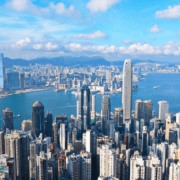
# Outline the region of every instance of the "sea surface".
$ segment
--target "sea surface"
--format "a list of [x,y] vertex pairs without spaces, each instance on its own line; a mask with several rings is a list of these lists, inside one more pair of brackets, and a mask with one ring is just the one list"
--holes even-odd
[[[43,103],[45,110],[45,114],[51,111],[53,115],[53,121],[56,115],[60,115],[63,114],[68,115],[68,119],[72,114],[76,117],[76,102],[79,98],[69,92],[65,93],[64,91],[56,92],[52,90],[45,90],[47,91],[42,91],[20,94],[12,95],[0,100],[0,127],[4,126],[3,125],[3,115],[2,110],[9,107],[13,111],[14,115],[20,114],[22,118],[14,118],[14,128],[19,129],[21,128],[21,122],[25,119],[31,119],[31,110],[33,103],[38,100]],[[180,74],[149,74],[143,77],[146,79],[142,79],[138,84],[140,90],[133,91],[132,96],[132,108],[134,111],[135,104],[135,100],[139,99],[144,100],[152,100],[153,104],[153,110],[157,113],[157,105],[158,101],[165,100],[169,102],[169,111],[173,113],[180,112]],[[114,95],[110,95],[111,111],[114,112],[114,108],[118,107],[122,107],[122,95],[123,94],[119,93]],[[96,111],[100,113],[101,109],[101,103],[103,95],[97,94],[96,97]],[[158,87],[157,89],[153,89],[154,85]]]

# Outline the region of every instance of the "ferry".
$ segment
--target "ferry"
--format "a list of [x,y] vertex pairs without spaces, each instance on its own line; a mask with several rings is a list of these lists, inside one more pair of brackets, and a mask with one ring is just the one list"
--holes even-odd
[[152,88],[156,89],[159,88],[157,87],[159,86],[156,86]]

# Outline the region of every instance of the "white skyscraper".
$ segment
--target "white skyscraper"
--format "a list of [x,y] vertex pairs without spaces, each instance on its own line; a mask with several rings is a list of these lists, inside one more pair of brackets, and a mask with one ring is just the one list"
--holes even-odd
[[116,175],[116,151],[113,149],[109,149],[109,146],[107,145],[102,145],[101,149],[100,150],[100,176],[108,176],[115,177]]
[[169,112],[169,103],[166,101],[159,101],[158,104],[158,117],[165,122],[167,115]]
[[132,65],[131,60],[127,59],[126,61],[125,59],[123,70],[123,81],[122,94],[122,98],[123,114],[123,123],[126,123],[124,122],[131,119],[131,115],[132,93]]
[[86,133],[86,151],[90,153],[91,153],[91,130],[87,130]]
[[109,83],[107,84],[111,83],[111,70],[107,70],[106,73],[106,83]]
[[61,124],[60,125],[60,149],[66,150],[64,149],[66,149],[65,145],[66,139],[65,128],[65,124],[63,123]]
[[95,112],[96,112],[96,95],[92,95],[92,111]]
[[176,122],[179,126],[180,124],[180,112],[178,113],[176,113]]
[[145,161],[144,161],[142,156],[140,156],[138,151],[135,151],[133,156],[131,156],[130,165],[130,180],[135,180],[140,179],[144,180],[145,178]]
[[169,169],[169,180],[179,180],[180,178],[180,163],[179,161],[176,165],[176,163],[172,162]]

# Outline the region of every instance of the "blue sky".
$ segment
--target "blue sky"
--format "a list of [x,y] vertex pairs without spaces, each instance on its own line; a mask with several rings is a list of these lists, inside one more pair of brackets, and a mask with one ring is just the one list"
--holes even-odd
[[69,56],[101,56],[109,60],[124,60],[125,58],[138,59],[148,59],[166,61],[179,61],[180,57],[180,0],[161,1],[123,0],[62,0],[0,0],[0,52],[4,53],[4,57],[31,59],[44,56],[46,57]]

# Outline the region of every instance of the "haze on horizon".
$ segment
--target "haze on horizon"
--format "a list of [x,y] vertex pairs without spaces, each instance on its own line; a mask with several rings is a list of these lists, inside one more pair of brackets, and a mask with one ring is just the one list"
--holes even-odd
[[154,1],[110,0],[94,0],[76,1],[64,0],[60,1],[54,0],[46,0],[42,1],[34,0],[0,0],[0,51],[5,56],[13,59],[17,58],[30,59],[41,57],[76,56],[101,56],[110,61],[127,59],[136,59],[174,62],[179,61],[180,53],[180,26],[178,22],[180,18],[180,2],[167,0]]

